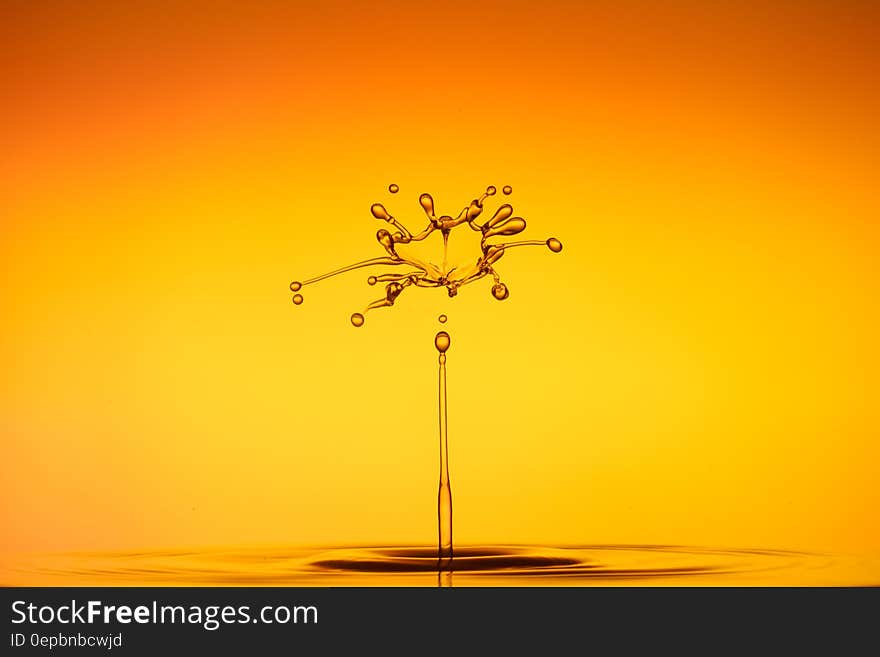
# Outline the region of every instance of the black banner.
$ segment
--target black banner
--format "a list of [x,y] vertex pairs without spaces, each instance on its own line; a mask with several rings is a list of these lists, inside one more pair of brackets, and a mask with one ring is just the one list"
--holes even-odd
[[880,601],[879,589],[635,588],[138,588],[6,588],[2,590],[5,634],[3,654],[206,654],[283,653],[331,654],[355,651],[401,654],[442,651],[560,650],[565,649],[631,651],[691,648],[714,651],[722,646],[752,651],[823,648],[837,652],[844,646],[854,647],[873,635]]

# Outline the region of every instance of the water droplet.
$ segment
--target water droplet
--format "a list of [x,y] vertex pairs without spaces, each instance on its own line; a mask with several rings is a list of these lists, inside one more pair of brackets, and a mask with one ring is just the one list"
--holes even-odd
[[364,323],[365,320],[363,315],[360,313],[353,313],[350,318],[352,325],[356,327],[361,327]]
[[391,183],[388,188],[391,193],[396,193],[399,191],[399,187],[397,184]]
[[370,208],[371,212],[375,218],[388,221],[392,217],[381,203],[375,203]]
[[441,354],[446,352],[450,346],[451,342],[450,336],[446,331],[441,331],[436,334],[435,339],[435,346]]
[[515,217],[502,221],[491,228],[484,233],[484,238],[499,236],[513,236],[525,230],[526,226],[525,220],[520,217]]
[[558,239],[554,238],[549,238],[546,243],[548,247],[552,252],[557,253],[561,252],[563,245]]
[[502,189],[503,194],[508,195],[512,194],[512,187],[509,185],[505,185]]
[[385,249],[391,253],[393,253],[394,241],[390,232],[384,229],[377,230],[376,236],[377,240]]
[[445,314],[441,314],[440,316],[439,314],[438,321],[441,323],[446,323],[447,319],[448,319],[446,315]]
[[369,276],[367,280],[368,284],[371,285],[375,285],[377,282],[377,277],[375,276]]
[[507,287],[504,283],[498,283],[492,287],[492,293],[495,298],[499,300],[506,300],[509,296],[509,291]]
[[490,196],[495,195],[496,191],[497,191],[495,186],[489,185],[486,190],[486,194]]
[[302,286],[302,283],[298,281],[294,281],[290,283],[290,290],[294,292],[296,292],[300,290]]
[[491,228],[505,221],[513,215],[513,207],[509,204],[505,203],[497,209],[491,219],[484,224],[489,228]]
[[434,201],[431,195],[427,193],[423,193],[419,198],[419,202],[421,206],[429,217],[434,218]]
[[292,299],[292,300],[295,305],[299,305],[303,303],[304,297],[300,294],[295,294]]

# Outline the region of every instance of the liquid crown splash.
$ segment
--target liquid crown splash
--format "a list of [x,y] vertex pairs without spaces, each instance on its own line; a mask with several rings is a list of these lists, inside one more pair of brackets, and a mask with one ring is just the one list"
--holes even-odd
[[[418,201],[428,220],[428,224],[421,232],[413,234],[380,203],[375,203],[370,207],[373,217],[389,224],[390,229],[380,228],[375,237],[387,255],[358,262],[303,281],[293,281],[289,287],[295,294],[292,301],[297,305],[303,304],[302,287],[359,268],[375,266],[408,266],[409,271],[368,276],[368,284],[386,283],[384,297],[369,304],[364,311],[392,306],[403,291],[410,286],[434,288],[445,287],[450,297],[456,296],[460,287],[489,276],[493,277],[492,296],[499,300],[508,299],[509,291],[494,267],[509,248],[524,246],[545,246],[555,253],[562,251],[562,243],[556,238],[507,242],[493,242],[493,238],[512,237],[526,230],[526,220],[513,214],[513,207],[508,203],[502,204],[487,221],[479,222],[487,198],[496,194],[496,188],[490,185],[479,198],[474,199],[454,217],[447,215],[436,216],[434,200],[430,194],[422,193]],[[472,230],[481,233],[480,254],[472,265],[460,267],[447,265],[448,238],[453,229],[460,226],[467,226]],[[442,234],[443,246],[441,265],[398,253],[397,246],[422,241],[438,230]],[[351,323],[358,328],[365,323],[364,313],[357,312],[351,315]],[[512,192],[511,186],[504,186],[503,191],[506,196]],[[393,194],[399,189],[395,183],[388,187]]]

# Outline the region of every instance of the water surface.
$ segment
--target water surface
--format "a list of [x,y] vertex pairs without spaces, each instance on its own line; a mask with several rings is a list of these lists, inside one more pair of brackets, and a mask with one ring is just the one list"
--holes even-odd
[[724,586],[777,586],[880,585],[880,558],[777,550],[659,545],[598,544],[573,546],[492,545],[456,547],[451,570],[438,571],[437,546],[350,546],[202,549],[64,553],[20,555],[5,559],[1,583],[7,585],[58,586],[264,586],[589,586],[593,585]]

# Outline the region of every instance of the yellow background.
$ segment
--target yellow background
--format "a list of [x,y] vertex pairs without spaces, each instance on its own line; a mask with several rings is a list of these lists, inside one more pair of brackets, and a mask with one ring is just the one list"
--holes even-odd
[[[448,313],[450,449],[457,542],[666,543],[875,552],[880,551],[878,405],[878,175],[877,10],[869,3],[728,3],[542,2],[364,3],[349,1],[288,3],[3,3],[1,180],[2,531],[7,552],[221,545],[433,542],[436,535],[436,317]],[[454,214],[490,184],[514,186],[513,208],[530,223],[524,238],[559,237],[565,250],[523,249],[509,253],[497,267],[512,293],[504,303],[492,299],[485,279],[449,300],[442,290],[406,290],[394,308],[371,312],[360,330],[347,320],[382,291],[367,286],[365,269],[303,289],[305,304],[291,305],[287,284],[381,252],[368,207],[378,200],[413,230],[424,227],[417,195],[430,190],[441,213]]]

